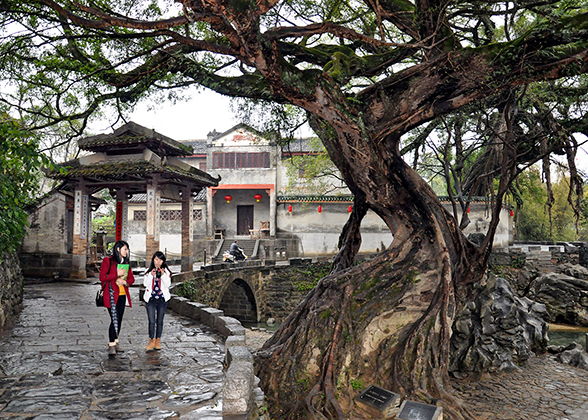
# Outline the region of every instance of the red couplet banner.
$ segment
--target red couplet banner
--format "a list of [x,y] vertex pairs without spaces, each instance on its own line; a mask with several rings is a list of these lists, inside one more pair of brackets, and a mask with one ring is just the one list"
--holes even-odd
[[123,210],[123,203],[121,202],[117,202],[116,205],[116,241],[118,241],[122,239],[122,228],[123,222],[122,218]]

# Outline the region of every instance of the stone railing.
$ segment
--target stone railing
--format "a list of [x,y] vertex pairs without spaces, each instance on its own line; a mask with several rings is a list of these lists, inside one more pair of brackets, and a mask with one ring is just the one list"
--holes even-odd
[[548,270],[561,263],[567,263],[578,264],[588,268],[588,243],[584,242],[558,242],[554,243],[542,242],[527,242],[525,243],[516,243],[508,247],[494,249],[491,256],[490,265],[512,265],[520,267],[528,263],[533,264],[536,268]]
[[254,376],[253,356],[246,346],[245,339],[245,329],[237,319],[225,316],[222,310],[212,308],[197,302],[193,302],[173,294],[167,305],[175,312],[193,319],[206,325],[225,338],[225,376],[223,385],[222,406],[223,418],[236,418],[251,419],[258,418],[258,412],[263,403],[264,395],[258,385],[260,380]]

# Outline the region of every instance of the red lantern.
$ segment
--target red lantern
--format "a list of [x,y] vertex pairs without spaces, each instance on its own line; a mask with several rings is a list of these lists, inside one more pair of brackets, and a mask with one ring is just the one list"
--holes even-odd
[[227,203],[230,203],[233,198],[231,195],[227,195],[223,198],[225,199]]
[[322,207],[323,206],[319,205],[317,210],[318,210],[319,215],[321,212],[322,214]]
[[467,210],[467,214],[471,213],[470,212],[470,207],[468,207]]
[[254,195],[254,197],[258,203],[259,201],[260,203],[261,198],[262,200],[262,196],[261,194],[258,194]]
[[291,213],[292,213],[292,205],[289,205],[288,208],[288,212]]
[[348,212],[351,213],[352,211],[352,207],[350,204],[348,207]]
[[513,217],[514,215],[514,211],[512,210],[510,210],[510,216]]

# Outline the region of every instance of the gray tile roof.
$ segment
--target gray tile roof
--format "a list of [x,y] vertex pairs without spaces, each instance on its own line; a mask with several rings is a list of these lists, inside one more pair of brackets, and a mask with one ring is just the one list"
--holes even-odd
[[182,156],[192,154],[192,148],[188,145],[183,144],[161,134],[153,130],[142,126],[133,122],[130,122],[114,130],[112,134],[102,134],[88,137],[78,140],[78,147],[83,150],[97,152],[104,152],[108,154],[118,154],[122,151],[131,152],[141,151],[146,147],[157,152],[161,155],[174,156]]
[[180,142],[186,145],[192,147],[194,156],[195,155],[207,154],[207,141],[205,140],[184,140]]

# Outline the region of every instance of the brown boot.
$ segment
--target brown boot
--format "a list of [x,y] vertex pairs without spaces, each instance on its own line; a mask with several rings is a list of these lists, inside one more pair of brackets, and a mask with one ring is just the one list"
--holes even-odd
[[161,342],[160,344],[161,338],[159,338],[155,339],[155,341],[154,346],[155,350],[161,350]]
[[109,357],[114,357],[116,355],[116,351],[114,343],[113,342],[111,346],[109,343]]
[[155,343],[155,339],[150,338],[149,341],[148,345],[146,347],[146,351],[150,351],[154,349]]

